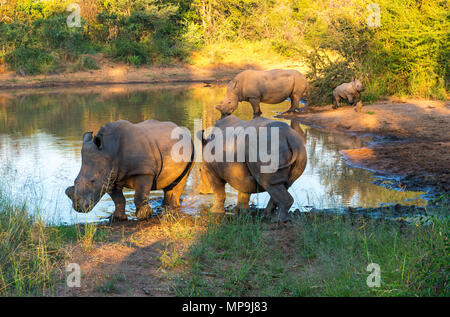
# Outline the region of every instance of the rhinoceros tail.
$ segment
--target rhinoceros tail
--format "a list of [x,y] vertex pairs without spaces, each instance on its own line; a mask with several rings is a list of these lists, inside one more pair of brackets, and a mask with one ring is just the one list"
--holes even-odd
[[190,160],[183,171],[170,185],[163,189],[167,191],[168,191],[173,189],[186,175],[189,172],[192,165],[194,161],[195,152],[194,150],[195,148],[193,143],[191,140],[192,150],[191,156]]
[[302,156],[303,144],[298,143],[298,138],[294,137],[294,135],[293,134],[289,135],[288,133],[287,140],[288,146],[291,152],[291,157],[288,163],[279,166],[279,170],[289,167],[295,164]]

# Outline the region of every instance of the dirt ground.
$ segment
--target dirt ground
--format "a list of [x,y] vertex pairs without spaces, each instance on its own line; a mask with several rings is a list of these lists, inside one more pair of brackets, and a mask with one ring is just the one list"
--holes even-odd
[[[55,295],[59,297],[78,297],[101,296],[111,297],[122,296],[145,297],[145,296],[160,297],[176,296],[173,286],[179,281],[180,275],[189,265],[186,258],[186,254],[190,246],[196,242],[196,238],[208,228],[207,217],[196,217],[186,216],[173,218],[169,215],[140,222],[134,221],[99,225],[96,229],[102,231],[105,237],[104,241],[74,242],[68,250],[66,259],[59,269],[61,281],[57,286]],[[275,242],[288,252],[293,252],[288,248],[293,242],[296,235],[295,228],[291,225],[286,225],[273,223],[267,225],[265,234],[273,235],[276,230]],[[80,265],[81,273],[81,280],[80,287],[67,287],[65,281],[70,273],[64,269],[71,263],[76,263]],[[221,216],[216,220],[221,221]],[[203,272],[207,277],[208,272]]]
[[312,107],[310,111],[305,113],[296,115],[302,123],[321,127],[328,130],[338,130],[368,137],[372,140],[366,147],[342,151],[349,163],[374,170],[399,176],[401,185],[414,190],[430,190],[435,193],[450,192],[450,101],[445,102],[426,100],[389,98],[363,107],[361,112],[356,112],[353,107],[347,106],[334,110],[330,106],[318,108]]
[[28,76],[21,76],[12,71],[0,73],[0,89],[42,88],[51,87],[85,86],[115,84],[135,84],[158,83],[197,82],[213,82],[230,79],[234,75],[239,72],[240,68],[224,70],[219,68],[213,69],[199,69],[182,66],[158,67],[151,67],[151,66],[136,68],[125,64],[109,63],[107,62],[102,64],[101,70],[83,71],[71,73],[63,73],[46,75]]
[[70,263],[76,263],[80,265],[81,273],[81,287],[67,287],[64,282],[58,285],[56,296],[168,296],[173,295],[170,289],[167,275],[162,268],[160,257],[164,254],[168,236],[163,232],[166,227],[162,225],[157,218],[143,222],[128,222],[104,225],[99,226],[98,230],[106,231],[106,241],[88,243],[75,243],[68,252],[68,256],[61,270],[63,281],[68,275],[64,269]]
[[89,55],[98,64],[100,68],[96,70],[92,70],[72,72],[68,71],[62,73],[30,76],[23,76],[13,71],[8,71],[5,67],[0,64],[0,90],[5,89],[38,88],[55,87],[84,86],[116,84],[136,84],[159,83],[200,82],[209,83],[227,81],[234,77],[238,73],[246,69],[259,69],[292,68],[303,71],[303,67],[297,65],[293,65],[288,61],[278,63],[270,62],[262,64],[251,64],[247,63],[231,64],[222,64],[218,63],[210,65],[184,64],[174,64],[170,66],[147,66],[135,67],[125,63],[112,61],[106,58],[101,54]]

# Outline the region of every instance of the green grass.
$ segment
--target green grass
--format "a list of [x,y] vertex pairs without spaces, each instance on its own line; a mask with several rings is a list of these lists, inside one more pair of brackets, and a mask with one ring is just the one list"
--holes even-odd
[[68,246],[72,243],[80,243],[86,251],[91,248],[94,241],[104,241],[107,232],[93,224],[48,227],[38,216],[31,216],[25,204],[12,203],[8,198],[4,197],[0,190],[0,296],[38,296],[54,294],[55,287],[61,280],[61,270],[64,259],[68,256],[69,250]]
[[56,264],[64,258],[64,254],[60,250],[62,240],[49,238],[55,235],[54,229],[46,228],[41,221],[31,218],[27,212],[25,206],[16,206],[12,205],[2,197],[0,192],[0,296],[19,296],[42,295],[51,293],[56,281],[54,269],[56,268]]
[[[188,268],[174,284],[175,293],[180,296],[449,296],[448,281],[448,238],[449,228],[448,203],[443,207],[439,207],[439,214],[410,224],[404,222],[369,218],[356,218],[352,220],[347,217],[318,214],[303,214],[285,227],[280,227],[246,215],[211,224],[207,231],[191,247],[187,256]],[[381,285],[377,288],[368,288],[366,281],[370,273],[366,270],[368,263],[378,263],[381,269]]]
[[105,282],[95,287],[95,291],[99,293],[108,294],[118,294],[120,293],[120,289],[118,285],[117,284],[126,280],[125,275],[123,274],[116,274],[107,279]]
[[[169,271],[174,293],[180,296],[449,296],[448,276],[449,262],[449,205],[448,196],[442,196],[433,206],[427,207],[428,216],[410,217],[409,221],[380,219],[358,216],[354,217],[319,213],[307,213],[296,216],[292,223],[280,226],[243,213],[235,217],[190,217],[169,213],[161,217],[158,230],[168,238],[159,258],[163,270]],[[0,296],[32,296],[53,295],[57,286],[65,282],[61,277],[63,265],[72,244],[81,245],[87,253],[95,246],[95,242],[108,242],[112,236],[110,228],[94,224],[48,227],[37,217],[31,217],[25,205],[12,204],[0,191]],[[110,277],[95,287],[94,292],[105,294],[120,293],[119,285],[126,278],[119,273]],[[378,263],[381,269],[381,287],[369,288],[365,282],[370,273],[366,270],[368,263]],[[145,235],[153,231],[143,231],[139,233]]]

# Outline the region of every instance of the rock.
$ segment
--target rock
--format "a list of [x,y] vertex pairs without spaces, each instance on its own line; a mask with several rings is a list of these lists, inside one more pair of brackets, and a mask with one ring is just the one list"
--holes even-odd
[[145,294],[147,295],[151,295],[151,293],[150,289],[149,289],[145,287],[142,288],[142,289]]

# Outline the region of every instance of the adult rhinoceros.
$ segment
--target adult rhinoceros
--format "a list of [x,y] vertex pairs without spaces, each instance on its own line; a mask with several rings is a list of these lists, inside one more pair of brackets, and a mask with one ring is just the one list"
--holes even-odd
[[229,82],[225,99],[216,108],[225,116],[231,114],[237,108],[240,101],[245,101],[250,102],[253,108],[254,117],[258,117],[262,114],[260,110],[260,102],[271,104],[281,103],[289,97],[291,101],[291,105],[287,112],[294,112],[299,105],[299,102],[306,93],[308,86],[305,76],[296,70],[289,70],[276,69],[267,71],[246,70],[238,74]]
[[[187,160],[174,160],[171,153],[173,145],[179,141],[170,137],[177,125],[171,122],[162,122],[154,120],[149,120],[135,124],[122,120],[105,124],[94,137],[92,132],[86,132],[83,137],[83,143],[81,151],[82,161],[80,172],[75,180],[74,185],[66,189],[66,195],[72,200],[74,209],[79,212],[89,212],[97,203],[105,193],[109,194],[114,202],[116,208],[110,221],[121,221],[126,220],[125,207],[126,202],[122,191],[124,187],[136,190],[134,200],[136,207],[136,214],[138,219],[144,219],[150,216],[152,211],[148,203],[149,192],[153,190],[164,189],[164,203],[173,207],[180,206],[180,196],[185,186],[186,181],[191,168],[194,150],[192,145],[189,151]],[[190,135],[186,132],[182,137],[190,139]]]
[[[300,177],[306,166],[307,156],[304,144],[306,136],[297,123],[292,122],[290,127],[286,123],[275,121],[262,117],[258,117],[249,121],[243,121],[231,115],[217,121],[208,138],[203,140],[203,161],[200,173],[201,183],[199,187],[201,193],[209,193],[211,188],[214,195],[214,204],[212,208],[212,212],[224,212],[225,190],[225,184],[228,183],[238,191],[238,206],[248,208],[250,194],[267,191],[271,197],[264,214],[269,215],[278,207],[279,209],[278,220],[283,222],[289,219],[288,212],[294,201],[287,189]],[[266,170],[262,167],[270,167],[271,163],[268,159],[270,157],[274,158],[276,153],[278,155],[276,165]],[[261,144],[266,144],[267,148],[261,150]],[[209,148],[214,148],[210,154],[207,153]],[[279,141],[271,143],[275,137]],[[235,133],[232,138],[229,133]],[[205,158],[209,154],[209,159]]]

